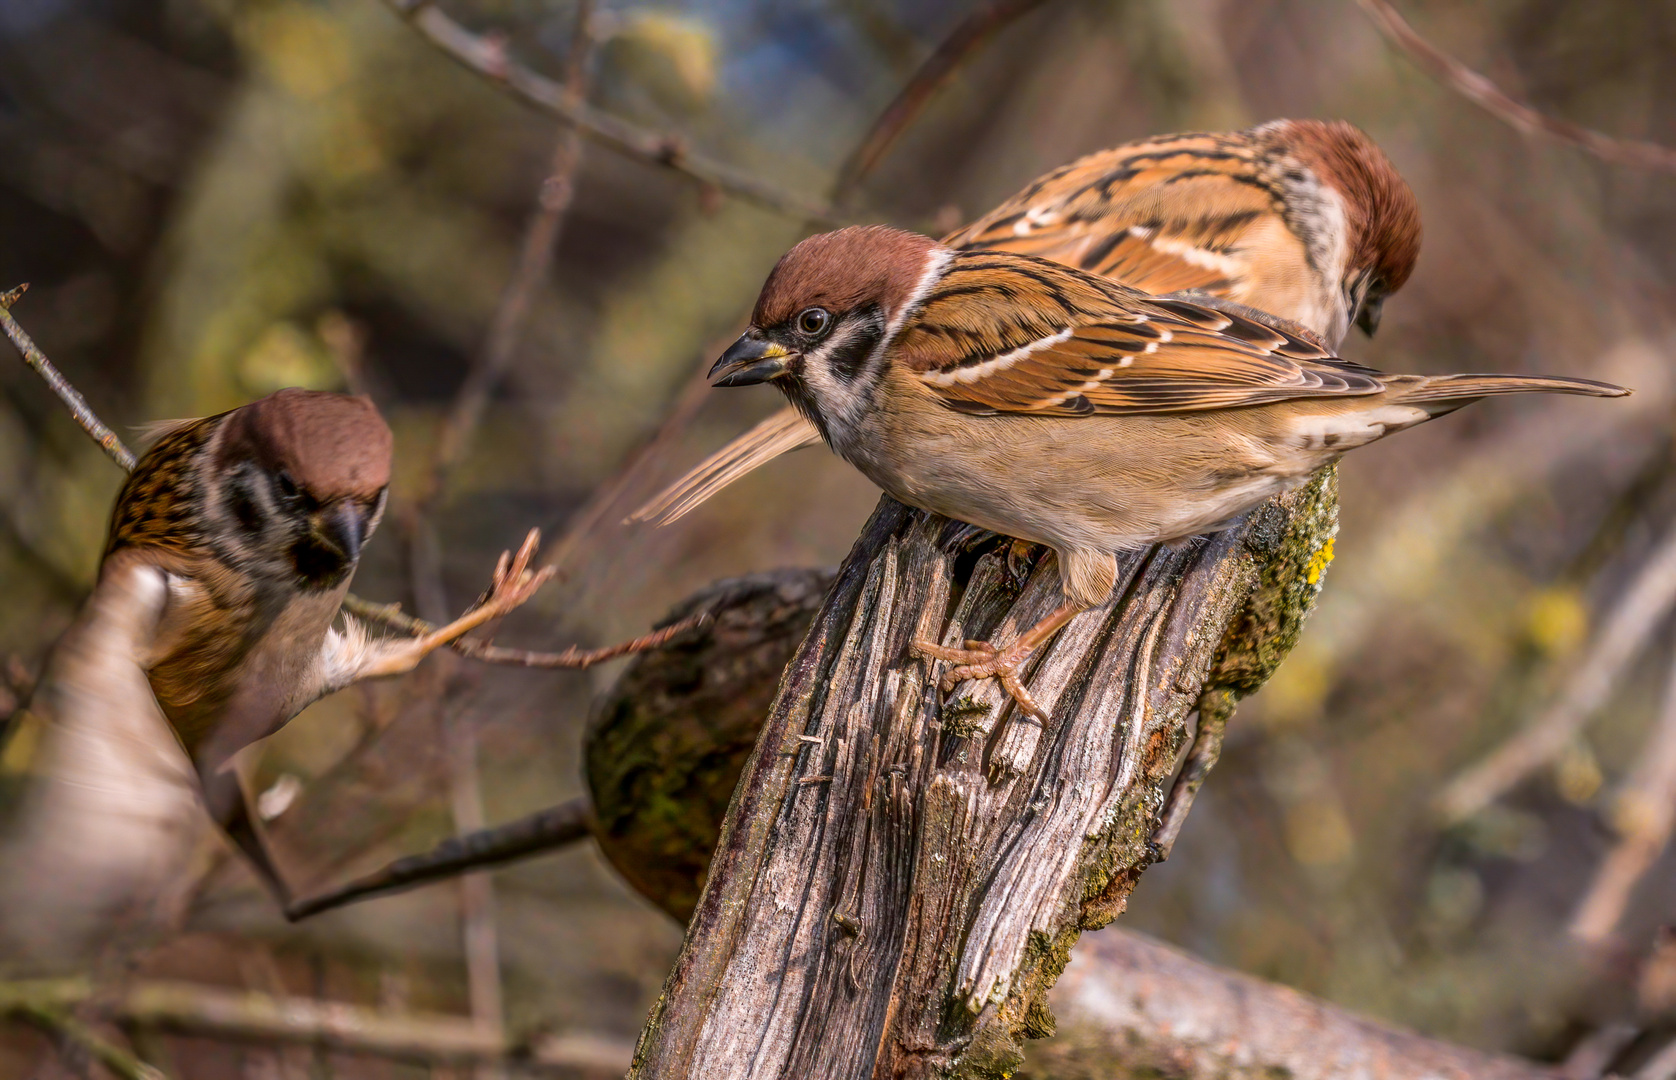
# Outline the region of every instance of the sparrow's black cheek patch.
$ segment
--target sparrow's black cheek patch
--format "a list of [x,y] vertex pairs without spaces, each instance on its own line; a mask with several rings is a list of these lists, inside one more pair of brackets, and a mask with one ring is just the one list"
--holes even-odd
[[875,306],[864,310],[864,318],[846,340],[835,346],[829,357],[829,363],[834,374],[845,382],[854,382],[864,369],[867,360],[882,339],[884,332],[883,318]]
[[228,498],[229,509],[242,528],[248,532],[254,533],[259,531],[262,525],[263,517],[262,512],[256,500],[248,477],[242,474],[235,477],[229,485]]

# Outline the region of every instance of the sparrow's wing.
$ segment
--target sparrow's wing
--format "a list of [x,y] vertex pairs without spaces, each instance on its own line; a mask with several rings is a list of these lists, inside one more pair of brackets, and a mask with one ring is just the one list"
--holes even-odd
[[1299,398],[1375,394],[1385,389],[1377,372],[1336,359],[1308,334],[1280,320],[1258,318],[1228,304],[1216,309],[1187,300],[1147,297],[1038,260],[999,255],[959,256],[899,338],[898,355],[907,368],[951,408],[974,414],[1017,413],[1066,416],[1189,412],[1241,407]]
[[1178,135],[1144,140],[1093,154],[1043,176],[986,215],[943,240],[955,249],[1008,251],[1053,260],[1155,294],[1192,290],[1239,299],[1260,288],[1266,268],[1303,271],[1306,252],[1284,220],[1279,192],[1258,167],[1252,142],[1239,133]]
[[[1305,247],[1284,221],[1280,193],[1259,169],[1251,141],[1239,133],[1163,136],[1095,153],[1046,174],[984,216],[943,239],[953,249],[1015,252],[1063,263],[1155,295],[1188,291],[1239,300],[1270,296],[1281,278],[1299,277],[1307,267]],[[722,449],[669,486],[629,518],[667,524],[688,513],[723,488],[786,451],[820,441],[815,426],[788,407]]]
[[19,803],[0,829],[0,957],[87,961],[124,933],[155,924],[160,900],[187,875],[187,865],[205,824],[191,767],[155,700],[143,666],[168,597],[164,573],[134,560],[119,560],[108,567],[74,623],[57,643],[23,721],[31,737],[7,753],[27,766]]

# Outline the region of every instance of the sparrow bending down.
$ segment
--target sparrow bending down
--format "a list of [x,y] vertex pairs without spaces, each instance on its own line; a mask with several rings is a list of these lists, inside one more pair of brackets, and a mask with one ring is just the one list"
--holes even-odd
[[1065,602],[1003,651],[982,642],[958,650],[917,642],[920,653],[955,664],[943,683],[997,676],[1026,712],[1046,720],[1016,676],[1022,660],[1081,611],[1107,601],[1116,579],[1116,553],[1220,531],[1263,500],[1300,484],[1344,452],[1495,394],[1540,390],[1616,398],[1631,391],[1592,380],[1511,375],[1392,375],[1337,359],[1309,329],[1227,302],[1153,296],[1061,263],[1001,251],[956,251],[927,237],[876,226],[849,228],[805,239],[777,263],[758,298],[749,327],[710,371],[716,386],[775,384],[838,454],[901,502],[1014,537],[1049,545],[1057,555]]
[[368,399],[291,388],[218,416],[172,424],[137,464],[116,502],[99,580],[122,576],[138,565],[161,572],[168,589],[143,665],[157,703],[194,764],[210,814],[248,855],[269,888],[286,903],[289,894],[254,826],[231,759],[242,748],[273,733],[315,700],[363,679],[408,672],[428,653],[523,604],[554,572],[529,569],[539,537],[533,530],[516,556],[503,555],[485,600],[451,624],[418,638],[374,639],[346,615],[343,631],[332,627],[362,551],[384,512],[392,462],[392,435]]
[[[1353,322],[1371,335],[1378,326],[1384,300],[1407,281],[1419,251],[1420,227],[1417,200],[1386,157],[1364,133],[1344,121],[1277,120],[1238,133],[1162,135],[1094,153],[1042,176],[980,219],[943,239],[953,249],[1011,251],[1064,263],[1155,295],[1186,293],[1223,298],[1300,324],[1335,349]],[[820,441],[819,431],[788,408],[778,412],[698,465],[633,514],[630,521],[673,522],[734,481],[783,453]]]

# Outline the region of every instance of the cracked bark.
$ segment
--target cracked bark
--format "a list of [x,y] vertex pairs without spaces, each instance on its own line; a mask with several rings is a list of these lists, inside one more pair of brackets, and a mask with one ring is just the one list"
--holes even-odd
[[[1114,919],[1154,852],[1151,841],[1191,714],[1203,692],[1249,693],[1285,655],[1317,590],[1337,518],[1330,470],[1302,490],[1262,506],[1236,527],[1185,550],[1153,549],[1124,557],[1114,600],[1079,617],[1035,657],[1028,682],[1054,719],[1046,728],[1020,716],[993,683],[961,687],[952,703],[935,689],[940,668],[911,654],[911,640],[1013,637],[1056,604],[1058,575],[1052,556],[1038,555],[1022,589],[1013,585],[1001,553],[961,554],[941,544],[945,521],[884,499],[861,535],[785,674],[734,796],[680,955],[637,1047],[634,1077],[1000,1076],[1018,1068],[1023,1040],[1052,1031],[1046,996],[1079,933]],[[601,802],[602,845],[612,819]]]

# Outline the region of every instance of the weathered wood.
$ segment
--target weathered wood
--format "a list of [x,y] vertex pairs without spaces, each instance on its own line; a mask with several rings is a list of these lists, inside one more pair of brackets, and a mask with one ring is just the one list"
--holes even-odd
[[1045,997],[1079,932],[1114,918],[1153,852],[1149,842],[1195,704],[1206,687],[1247,690],[1273,670],[1313,597],[1336,521],[1331,472],[1226,531],[1183,550],[1156,549],[1125,557],[1113,601],[1074,620],[1035,660],[1026,679],[1054,720],[1047,728],[1021,716],[991,683],[960,687],[951,703],[935,687],[941,668],[912,654],[912,640],[1009,639],[1056,604],[1058,573],[1051,556],[1037,557],[1022,588],[1015,587],[999,552],[966,556],[941,544],[945,521],[885,499],[863,532],[790,666],[736,791],[681,953],[638,1045],[633,1077],[730,1077],[1001,1076],[1018,1067],[1021,1040],[1052,1031]]
[[1559,1080],[1559,1069],[1446,1043],[1367,1019],[1291,989],[1205,963],[1146,937],[1112,928],[1081,943],[1051,997],[1060,1028],[1054,1039],[1031,1047],[1019,1080],[1276,1080]]

